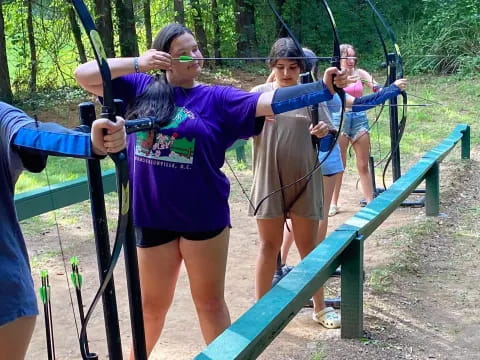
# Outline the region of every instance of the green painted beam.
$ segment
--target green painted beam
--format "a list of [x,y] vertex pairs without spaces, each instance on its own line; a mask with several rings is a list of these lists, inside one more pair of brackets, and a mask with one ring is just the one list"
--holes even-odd
[[[23,220],[35,216],[89,199],[87,177],[82,177],[74,180],[53,185],[49,187],[47,186],[15,195],[15,204],[17,212],[17,216],[19,220]],[[104,192],[108,193],[116,190],[115,170],[104,171],[102,176],[104,187]]]
[[199,360],[214,359],[218,360],[237,359],[254,359],[263,351],[305,304],[308,299],[328,280],[340,263],[340,255],[357,236],[356,231],[345,231],[335,231],[321,243],[276,285],[206,348],[194,359]]
[[440,208],[440,181],[439,176],[440,172],[439,163],[435,162],[427,173],[425,178],[426,182],[426,188],[425,207],[427,216],[438,216]]
[[341,338],[360,338],[363,334],[363,283],[364,243],[364,239],[359,237],[352,241],[342,254],[341,281]]
[[344,224],[357,230],[359,234],[366,238],[387,218],[418,186],[424,180],[431,168],[435,164],[442,161],[461,139],[469,125],[457,125],[450,135],[441,143],[428,152],[406,173],[389,187],[387,191],[383,192],[365,207],[347,220]]
[[200,353],[194,359],[199,360],[245,360],[255,359],[270,343],[303,306],[305,302],[329,277],[340,263],[342,267],[342,337],[359,337],[363,329],[363,242],[412,192],[423,181],[431,167],[443,160],[469,129],[468,125],[458,125],[444,141],[423,156],[405,175],[400,178],[386,191],[338,228],[319,245],[273,288]]

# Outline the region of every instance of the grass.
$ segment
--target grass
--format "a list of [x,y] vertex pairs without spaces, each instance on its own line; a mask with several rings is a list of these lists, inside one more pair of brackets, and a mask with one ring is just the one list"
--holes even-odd
[[379,294],[389,292],[397,277],[407,273],[412,274],[418,273],[420,265],[418,248],[423,238],[431,236],[436,232],[437,228],[436,223],[436,219],[428,218],[423,218],[410,224],[386,230],[382,236],[389,239],[389,241],[392,245],[395,256],[392,256],[392,262],[372,269],[369,276],[368,283],[373,292]]

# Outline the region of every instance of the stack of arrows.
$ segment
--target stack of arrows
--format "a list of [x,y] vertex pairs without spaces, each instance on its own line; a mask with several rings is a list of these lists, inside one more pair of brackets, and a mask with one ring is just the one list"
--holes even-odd
[[41,276],[41,286],[39,290],[41,300],[43,304],[45,321],[46,337],[47,344],[48,360],[55,359],[55,350],[53,329],[53,325],[51,307],[51,291],[49,282],[48,271],[43,269],[40,274]]

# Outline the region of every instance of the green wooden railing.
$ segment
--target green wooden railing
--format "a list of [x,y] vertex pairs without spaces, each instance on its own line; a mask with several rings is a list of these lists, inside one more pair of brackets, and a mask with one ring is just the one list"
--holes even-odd
[[470,127],[466,125],[458,125],[444,141],[423,156],[408,172],[361,210],[339,227],[321,243],[275,286],[199,354],[194,359],[199,360],[255,359],[263,351],[305,304],[308,300],[326,281],[341,264],[341,304],[342,318],[341,337],[346,338],[358,338],[362,336],[363,326],[363,255],[364,241],[417,187],[422,181],[426,180],[426,215],[434,216],[439,214],[439,164],[456,145],[461,140],[461,159],[470,159]]
[[[342,320],[341,337],[346,338],[356,338],[362,336],[363,326],[363,242],[425,179],[426,185],[425,203],[427,216],[436,216],[439,212],[439,164],[461,140],[461,159],[470,159],[470,127],[466,125],[457,125],[450,135],[441,143],[423,156],[410,170],[370,203],[334,231],[285,277],[198,355],[194,359],[203,360],[255,359],[261,353],[299,311],[305,303],[330,277],[338,266],[342,265],[341,298]],[[86,178],[80,179],[15,195],[15,202],[19,219],[24,219],[87,199],[88,195]],[[106,193],[115,190],[115,182],[113,170],[105,172],[103,178]],[[231,149],[242,147],[244,143],[238,142]]]

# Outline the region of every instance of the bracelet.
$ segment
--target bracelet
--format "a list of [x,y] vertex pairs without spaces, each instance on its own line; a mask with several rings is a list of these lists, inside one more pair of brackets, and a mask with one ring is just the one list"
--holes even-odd
[[138,73],[140,72],[139,63],[139,58],[137,57],[135,57],[133,61],[134,67],[135,72]]

